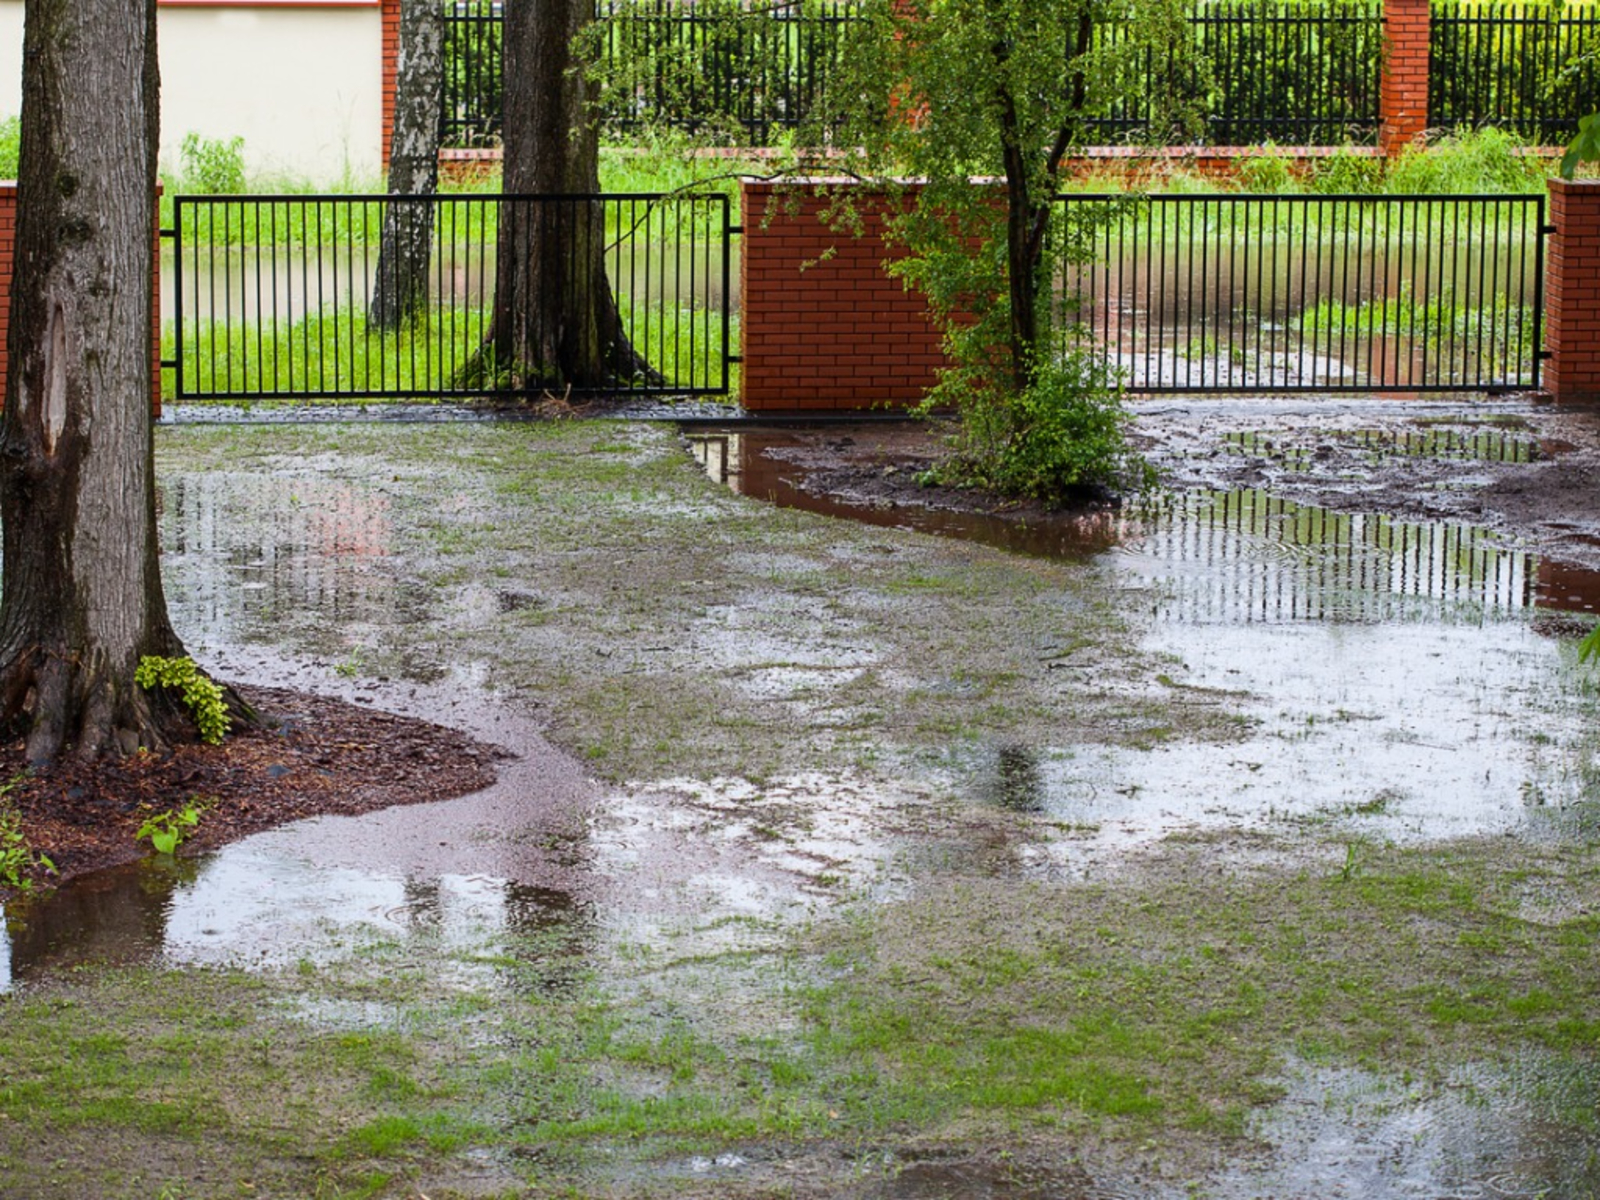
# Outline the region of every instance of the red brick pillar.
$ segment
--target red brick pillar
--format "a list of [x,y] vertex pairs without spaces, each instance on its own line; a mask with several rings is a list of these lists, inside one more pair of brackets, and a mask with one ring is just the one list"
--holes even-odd
[[1545,340],[1549,355],[1542,373],[1543,388],[1558,401],[1600,403],[1600,179],[1569,181],[1557,178],[1550,181],[1550,217],[1556,230],[1549,240],[1545,289]]
[[1384,15],[1386,49],[1382,73],[1380,105],[1380,146],[1386,156],[1396,155],[1406,147],[1420,143],[1427,127],[1428,115],[1430,28],[1430,0],[1384,0]]
[[395,109],[400,38],[400,0],[380,0],[382,34],[381,39],[381,162],[386,173],[389,165],[392,131]]
[[0,403],[3,403],[7,376],[7,343],[11,281],[15,249],[17,202],[17,188],[15,182],[0,182]]
[[741,261],[742,405],[750,411],[851,409],[918,403],[944,362],[941,336],[930,320],[924,299],[884,272],[891,254],[883,244],[883,208],[863,203],[861,235],[831,229],[823,217],[826,184],[744,180],[740,216],[745,233]]

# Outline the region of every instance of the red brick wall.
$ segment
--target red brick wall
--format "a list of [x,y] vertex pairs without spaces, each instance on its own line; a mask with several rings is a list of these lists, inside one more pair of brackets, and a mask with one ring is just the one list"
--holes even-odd
[[384,170],[388,170],[395,106],[400,36],[400,0],[380,0],[382,30],[381,45],[382,64],[381,71],[381,159]]
[[1545,323],[1546,346],[1551,353],[1543,372],[1543,387],[1560,402],[1600,402],[1600,179],[1572,181],[1553,179],[1550,183],[1551,219],[1557,230],[1550,238],[1547,257]]
[[[17,191],[15,182],[0,182],[0,402],[4,399],[7,376],[7,344],[11,285],[15,248]],[[160,242],[156,239],[153,257],[152,352],[152,412],[159,417],[161,410],[160,326]]]
[[741,258],[742,318],[742,403],[748,411],[853,409],[918,403],[944,361],[940,336],[929,319],[923,299],[884,273],[883,213],[866,209],[861,236],[831,230],[820,216],[825,204],[817,184],[778,184],[746,180],[742,188],[743,253]]
[[1395,155],[1406,147],[1420,142],[1427,128],[1428,116],[1430,18],[1429,0],[1384,0],[1386,51],[1382,74],[1380,105],[1380,146],[1387,155]]

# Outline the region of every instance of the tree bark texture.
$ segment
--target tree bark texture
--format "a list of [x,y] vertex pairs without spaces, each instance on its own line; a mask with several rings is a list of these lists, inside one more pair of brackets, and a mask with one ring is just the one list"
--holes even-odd
[[68,745],[87,758],[163,745],[150,702],[133,678],[141,655],[183,653],[169,622],[158,566],[150,404],[152,271],[158,94],[154,0],[27,0],[25,20],[19,209],[8,348],[11,365],[0,428],[0,514],[3,518],[3,584],[0,588],[0,698],[5,718],[26,724],[29,760],[46,762]]
[[369,313],[369,326],[395,331],[407,318],[426,311],[428,303],[428,280],[435,215],[433,196],[437,190],[444,65],[444,19],[439,0],[401,0],[400,37],[394,122],[392,130],[388,190],[391,197],[429,197],[421,200],[393,200],[387,205],[381,238],[375,292]]
[[[659,380],[633,348],[623,327],[604,267],[605,231],[602,204],[587,198],[598,194],[598,128],[592,106],[593,88],[574,49],[575,39],[593,14],[593,0],[507,0],[504,28],[504,192],[498,234],[495,308],[489,341],[494,364],[525,386],[599,388],[640,379]],[[518,201],[517,196],[570,197],[564,200]]]

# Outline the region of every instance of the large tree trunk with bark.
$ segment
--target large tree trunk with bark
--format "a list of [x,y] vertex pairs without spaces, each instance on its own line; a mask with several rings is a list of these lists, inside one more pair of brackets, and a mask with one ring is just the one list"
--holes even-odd
[[[388,190],[391,197],[432,197],[437,190],[444,63],[444,15],[439,0],[401,0],[400,36],[394,121],[391,133]],[[369,312],[369,325],[380,330],[397,330],[405,319],[426,311],[435,205],[431,199],[391,201],[387,206],[381,238],[375,293]]]
[[141,655],[183,653],[168,618],[158,567],[152,455],[151,384],[152,275],[158,86],[154,0],[27,0],[18,223],[8,348],[10,367],[0,430],[0,513],[3,517],[3,586],[0,590],[0,699],[5,717],[26,727],[29,760],[44,763],[68,745],[86,759],[164,744],[156,713],[133,677]]
[[[501,207],[497,252],[495,309],[486,351],[497,371],[508,373],[522,386],[597,388],[657,377],[629,342],[604,270],[605,233],[602,206],[590,198],[559,201],[523,202],[508,198]],[[574,40],[593,14],[593,0],[508,0],[504,26],[504,190],[508,195],[590,197],[598,194],[598,129],[591,103],[593,87],[575,53]]]

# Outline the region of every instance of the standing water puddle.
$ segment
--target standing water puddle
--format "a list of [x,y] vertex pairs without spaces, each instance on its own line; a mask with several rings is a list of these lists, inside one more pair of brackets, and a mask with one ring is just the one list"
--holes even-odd
[[[1560,833],[1592,824],[1588,804],[1600,780],[1589,718],[1555,640],[1536,633],[1534,611],[1600,612],[1600,573],[1542,560],[1474,525],[1330,511],[1257,490],[1187,492],[1117,511],[1022,522],[907,506],[871,507],[807,492],[799,438],[779,430],[691,436],[692,450],[711,475],[747,496],[865,522],[970,539],[1016,551],[1082,560],[1099,555],[1127,587],[1144,592],[1154,619],[1146,644],[1172,662],[1147,693],[1224,692],[1234,696],[1246,728],[1237,742],[1155,742],[1142,750],[1115,745],[1009,746],[952,750],[946,767],[974,797],[1045,814],[1094,834],[1052,852],[1070,865],[1088,865],[1102,852],[1188,827],[1235,827],[1277,821],[1336,822],[1359,834],[1392,839],[1435,838],[1498,832]],[[1344,434],[1377,453],[1528,462],[1538,451],[1526,438],[1356,431]],[[1066,687],[1097,688],[1104,680],[1068,661],[1053,663]]]

